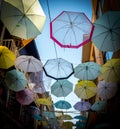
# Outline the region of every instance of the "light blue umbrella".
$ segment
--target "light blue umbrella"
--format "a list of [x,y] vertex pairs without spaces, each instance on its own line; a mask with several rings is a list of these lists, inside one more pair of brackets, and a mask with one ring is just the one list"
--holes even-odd
[[86,63],[82,63],[78,65],[74,68],[74,77],[78,78],[80,80],[94,80],[95,79],[100,75],[101,71],[101,66],[98,64],[94,62],[84,62]]
[[84,121],[88,120],[87,119],[87,117],[80,115],[78,115],[74,117],[74,119],[78,119]]
[[59,80],[54,83],[51,87],[51,93],[57,97],[65,97],[72,92],[73,88],[73,84],[69,81],[65,79],[61,80]]
[[54,104],[56,108],[63,109],[70,109],[72,107],[70,103],[64,100],[60,100],[58,101]]
[[93,32],[92,39],[93,42],[97,48],[101,51],[114,51],[112,52],[119,50],[120,48],[120,11],[108,11],[105,13],[96,20],[94,24],[95,27]]
[[24,74],[18,70],[14,69],[9,71],[8,71],[5,76],[5,82],[8,88],[16,92],[19,91],[24,90],[27,85],[27,80]]
[[41,114],[44,115],[46,117],[51,118],[55,118],[55,113],[53,112],[47,111],[45,111]]
[[50,59],[46,61],[48,62],[45,63],[43,68],[45,73],[47,76],[52,78],[56,80],[65,79],[69,78],[74,72],[73,68],[73,64],[64,59],[60,58],[55,58],[57,59]]
[[33,117],[35,119],[41,121],[43,120],[41,116],[37,114],[34,114]]
[[104,110],[107,105],[107,102],[105,101],[100,100],[102,101],[97,101],[91,106],[91,110],[98,111],[100,111]]

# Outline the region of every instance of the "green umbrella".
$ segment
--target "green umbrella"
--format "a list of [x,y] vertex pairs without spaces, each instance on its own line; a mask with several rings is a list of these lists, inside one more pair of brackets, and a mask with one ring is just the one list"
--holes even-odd
[[95,27],[94,30],[92,37],[92,40],[96,47],[101,51],[112,51],[114,52],[120,49],[120,11],[108,11],[105,13],[96,20],[94,24]]
[[17,92],[18,91],[24,90],[27,85],[27,80],[24,74],[21,72],[15,69],[8,71],[5,76],[5,82],[8,88],[12,90]]
[[94,80],[95,79],[100,75],[101,71],[101,66],[98,64],[94,62],[84,62],[86,63],[82,63],[78,65],[74,68],[74,76],[80,80]]
[[51,93],[57,97],[65,97],[72,92],[73,88],[73,84],[69,81],[65,79],[61,80],[59,80],[54,83],[51,87]]
[[105,101],[100,100],[102,101],[97,101],[91,106],[91,110],[98,111],[100,111],[104,110],[107,105],[107,102]]

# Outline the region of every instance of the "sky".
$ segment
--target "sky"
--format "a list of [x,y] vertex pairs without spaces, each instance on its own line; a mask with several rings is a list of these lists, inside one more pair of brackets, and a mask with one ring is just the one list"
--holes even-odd
[[[56,59],[58,56],[58,58],[62,58],[72,63],[74,67],[81,63],[82,57],[82,47],[76,49],[74,48],[62,48],[58,45],[51,39],[50,38],[50,29],[49,25],[50,21],[54,19],[57,16],[63,11],[83,12],[84,12],[89,19],[90,21],[91,19],[92,12],[91,5],[91,0],[48,0],[48,4],[47,5],[47,0],[39,0],[40,3],[46,16],[46,21],[41,34],[35,39],[38,51],[42,62],[43,62],[44,65],[45,63],[48,59]],[[73,106],[76,102],[80,101],[80,97],[79,99],[72,91],[67,97],[63,98],[64,97],[59,98],[52,95],[52,99],[55,103],[56,102],[61,99],[63,100],[64,99],[72,104]],[[79,79],[74,78],[73,75],[68,79],[68,80],[73,83],[73,90],[74,92],[74,87],[78,80]],[[75,111],[74,108],[70,108],[72,109],[68,109],[67,111]],[[53,82],[56,80],[52,80]],[[72,115],[77,115],[75,114],[74,114]]]

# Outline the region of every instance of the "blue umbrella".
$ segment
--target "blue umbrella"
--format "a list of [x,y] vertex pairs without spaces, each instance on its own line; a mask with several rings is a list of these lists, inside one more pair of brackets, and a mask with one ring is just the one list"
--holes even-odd
[[87,117],[80,115],[78,115],[74,117],[74,119],[78,119],[84,121],[88,120],[87,119]]
[[102,101],[97,101],[91,106],[91,110],[98,111],[100,111],[104,110],[107,105],[107,102],[105,101],[100,100]]
[[65,97],[72,92],[73,88],[73,84],[69,81],[65,79],[61,80],[59,80],[54,83],[51,87],[51,93],[56,96],[59,97]]
[[24,74],[18,70],[14,69],[9,71],[8,71],[5,76],[5,82],[8,88],[16,92],[19,91],[24,90],[27,85],[27,80]]
[[114,52],[120,49],[120,11],[108,11],[105,13],[96,20],[94,24],[95,27],[94,30],[92,37],[92,40],[95,45],[100,51],[104,51],[104,52],[108,51],[112,51]]
[[56,108],[63,109],[68,109],[72,107],[70,103],[64,100],[60,100],[58,101],[54,104]]
[[98,64],[94,62],[84,62],[86,63],[82,63],[78,65],[74,68],[74,76],[80,80],[94,80],[95,79],[100,75],[101,71],[101,66]]

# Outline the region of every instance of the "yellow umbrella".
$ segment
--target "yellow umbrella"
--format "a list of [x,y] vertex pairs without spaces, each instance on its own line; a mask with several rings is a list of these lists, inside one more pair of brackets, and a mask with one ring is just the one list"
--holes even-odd
[[16,57],[14,53],[5,46],[0,46],[0,68],[5,69],[7,69],[13,66],[14,64],[15,59]]
[[35,100],[36,104],[41,105],[45,105],[52,106],[53,104],[53,102],[49,99],[51,98],[38,98]]
[[86,80],[84,81],[78,81],[78,82],[75,86],[75,87],[74,91],[77,96],[82,99],[89,99],[94,96],[96,95],[97,91],[97,87],[95,83],[92,81]]
[[71,116],[67,114],[62,114],[64,115],[60,115],[58,118],[58,119],[65,120],[69,120],[73,119],[72,116]]
[[66,121],[68,122],[63,122],[62,127],[62,129],[72,129],[72,125],[73,126],[75,125],[70,121]]
[[113,58],[115,59],[111,59],[106,62],[102,67],[102,71],[100,72],[102,72],[100,76],[101,77],[107,82],[118,82],[120,79],[120,58]]

